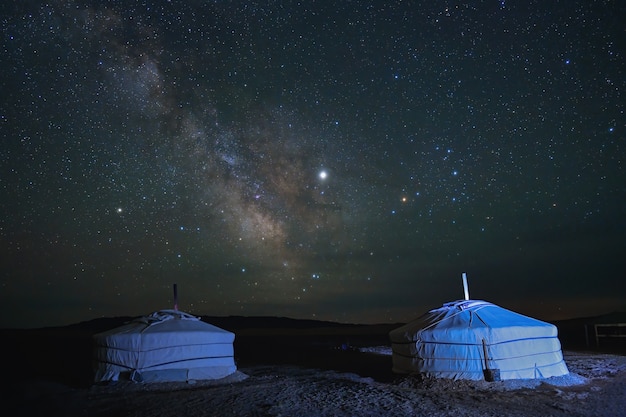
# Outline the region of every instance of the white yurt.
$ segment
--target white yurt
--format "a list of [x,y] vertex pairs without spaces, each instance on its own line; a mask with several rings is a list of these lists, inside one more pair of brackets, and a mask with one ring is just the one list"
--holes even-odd
[[493,381],[515,379],[533,379],[567,375],[569,371],[563,359],[557,328],[552,324],[519,314],[485,301],[469,299],[466,289],[466,299],[447,303],[424,314],[415,320],[390,332],[393,371],[397,373],[418,373],[429,377]]
[[189,314],[175,309],[156,311],[146,316],[135,319],[122,326],[94,335],[94,382],[115,381],[121,379],[125,379],[142,382],[186,381],[193,380],[219,379],[236,372],[233,343],[235,337],[233,333],[204,322]]

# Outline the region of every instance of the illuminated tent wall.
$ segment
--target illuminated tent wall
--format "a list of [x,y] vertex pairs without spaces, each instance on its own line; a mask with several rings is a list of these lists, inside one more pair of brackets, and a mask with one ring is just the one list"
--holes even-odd
[[479,380],[531,379],[567,375],[569,371],[563,359],[560,342],[557,336],[557,328],[553,325],[505,309],[485,301],[466,299],[445,304],[441,307],[429,311],[417,319],[388,333],[392,343],[392,359],[393,371],[397,373],[419,373],[430,377]]
[[94,382],[114,381],[124,379],[147,382],[201,380],[222,378],[236,372],[233,343],[235,334],[204,322],[193,316],[177,310],[162,310],[137,319],[117,328],[94,335]]

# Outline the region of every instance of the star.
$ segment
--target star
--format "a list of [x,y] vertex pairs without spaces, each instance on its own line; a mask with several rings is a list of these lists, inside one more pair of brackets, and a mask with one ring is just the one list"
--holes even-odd
[[[173,8],[144,8],[128,13],[110,2],[88,2],[69,9],[54,1],[25,18],[19,6],[3,16],[7,47],[2,49],[12,65],[0,74],[4,100],[0,120],[13,139],[0,149],[4,203],[0,205],[0,241],[2,253],[0,303],[11,326],[18,317],[35,326],[113,315],[142,314],[162,297],[161,281],[184,276],[187,306],[201,303],[217,315],[260,313],[361,321],[405,320],[404,314],[435,300],[448,301],[449,286],[435,281],[470,265],[486,284],[482,297],[502,302],[500,289],[515,281],[519,305],[535,306],[532,285],[559,290],[560,302],[576,307],[580,289],[603,308],[624,309],[613,278],[624,268],[618,244],[626,237],[623,209],[623,96],[620,84],[626,65],[619,57],[623,27],[610,15],[620,7],[586,1],[555,16],[551,7],[538,1],[531,16],[547,23],[552,30],[525,33],[524,45],[510,45],[510,38],[525,32],[508,28],[525,28],[527,13],[508,13],[513,3],[500,0],[471,7],[452,6],[426,12],[398,4],[329,8],[314,3],[301,10],[271,5],[234,11],[228,2],[191,2],[184,14]],[[512,271],[506,283],[499,279],[501,265]],[[567,265],[549,280],[554,262]],[[66,288],[68,276],[86,285]],[[496,10],[506,24],[493,26]],[[51,294],[61,297],[48,303],[37,302]],[[579,282],[564,289],[559,283],[563,280]],[[574,71],[583,56],[586,71]],[[115,299],[118,290],[127,298],[124,304]],[[313,31],[316,22],[335,22]],[[603,276],[587,285],[586,275]],[[250,33],[252,19],[259,37]],[[575,32],[566,22],[577,21]]]

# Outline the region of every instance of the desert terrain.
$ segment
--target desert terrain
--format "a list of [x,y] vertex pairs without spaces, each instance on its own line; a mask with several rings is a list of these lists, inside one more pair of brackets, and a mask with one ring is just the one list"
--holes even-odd
[[626,416],[626,357],[620,346],[604,349],[564,348],[564,357],[570,372],[568,376],[538,380],[504,381],[459,381],[424,378],[417,375],[398,375],[391,372],[391,349],[386,335],[395,325],[317,327],[313,324],[291,322],[263,326],[244,324],[218,323],[236,330],[235,355],[238,371],[222,380],[143,384],[126,381],[93,385],[90,363],[90,335],[115,325],[111,320],[63,328],[2,331],[3,340],[9,348],[5,357],[5,387],[3,391],[3,416],[133,416],[137,417],[202,416],[570,416]]

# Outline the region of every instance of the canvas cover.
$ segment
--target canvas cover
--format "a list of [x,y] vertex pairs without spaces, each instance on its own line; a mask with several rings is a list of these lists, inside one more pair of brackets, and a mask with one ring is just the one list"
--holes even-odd
[[393,330],[389,334],[392,344],[392,357],[393,371],[397,373],[418,373],[433,377],[478,380],[485,379],[485,369],[497,371],[500,380],[515,379],[531,379],[567,375],[569,371],[563,359],[557,328],[551,324],[513,312],[488,302],[477,300],[461,300],[445,304],[441,307],[431,310],[412,322]]
[[222,378],[235,372],[233,341],[235,337],[233,333],[204,322],[189,314],[176,310],[161,310],[146,316],[138,318],[122,326],[94,335],[94,382],[114,381],[120,379],[128,379],[145,382],[200,380]]

